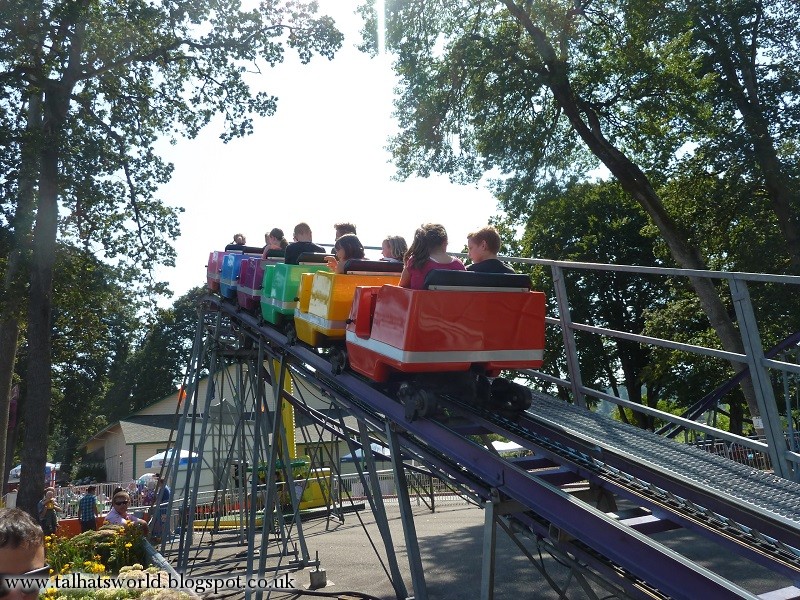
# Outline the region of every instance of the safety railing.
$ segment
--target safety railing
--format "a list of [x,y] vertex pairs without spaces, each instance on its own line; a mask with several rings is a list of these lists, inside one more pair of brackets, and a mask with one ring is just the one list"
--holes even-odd
[[[548,391],[561,389],[578,405],[587,406],[586,398],[602,401],[670,423],[692,433],[685,440],[701,438],[714,441],[711,448],[720,448],[720,453],[740,462],[751,461],[755,468],[771,468],[778,475],[796,480],[800,471],[800,453],[794,441],[794,432],[780,413],[787,408],[778,405],[776,398],[780,379],[794,379],[786,389],[786,396],[797,393],[800,365],[776,357],[768,358],[762,344],[756,310],[752,303],[749,289],[753,286],[774,286],[776,294],[799,294],[800,277],[768,274],[602,264],[507,257],[500,257],[512,263],[534,267],[550,273],[550,313],[546,318],[547,329],[556,328],[561,336],[549,335],[548,340],[562,339],[561,356],[567,368],[557,376],[538,371],[524,372]],[[654,349],[663,348],[702,357],[706,360],[742,365],[747,368],[760,415],[754,422],[758,437],[740,436],[710,424],[702,417],[691,419],[628,400],[623,393],[615,394],[610,389],[598,389],[584,383],[585,347],[580,347],[579,336],[601,337],[606,341],[622,340]],[[584,323],[573,320],[573,303],[567,282],[582,281],[582,289],[602,290],[602,275],[625,273],[630,283],[639,278],[667,287],[674,279],[689,284],[690,280],[707,279],[712,281],[728,307],[735,310],[735,325],[740,336],[742,352],[733,352],[714,347],[692,344],[646,335],[641,331],[628,331],[610,328],[601,323]],[[788,319],[785,328],[786,336],[795,332]],[[770,298],[766,293],[758,296]],[[613,367],[622,370],[618,363]]]
[[[446,482],[431,474],[416,471],[406,470],[406,478],[411,502],[420,505],[426,505],[431,511],[435,510],[436,505],[450,505],[463,504],[470,501]],[[334,479],[333,498],[346,502],[350,500],[355,502],[364,501],[367,497],[367,490],[358,473],[342,475],[339,479]],[[392,470],[377,471],[377,477],[382,497],[387,504],[397,503],[398,499],[394,475]]]
[[[255,508],[256,526],[260,526],[266,494],[266,486],[260,485],[257,489],[254,506],[250,489],[244,490],[235,489],[225,492],[198,492],[193,517],[193,527],[195,531],[207,529],[212,531],[247,529],[252,512],[251,508]],[[415,470],[406,470],[406,476],[411,502],[434,511],[437,506],[462,505],[472,501],[435,476]],[[147,514],[138,514],[149,518],[153,538],[156,542],[173,539],[188,523],[189,517],[181,499],[176,499],[170,506],[166,503],[160,507],[139,507],[139,511],[151,509]],[[340,505],[357,504],[365,501],[367,496],[364,485],[357,473],[332,478],[331,508]],[[392,470],[377,471],[377,477],[384,502],[390,505],[398,501],[394,474]]]
[[[131,497],[131,504],[129,509],[139,509],[143,507],[149,507],[150,503],[146,501],[146,495],[141,486],[135,481],[117,482],[93,483],[96,489],[94,493],[97,499],[100,513],[104,514],[110,510],[114,490],[121,488],[128,492]],[[56,502],[65,512],[59,514],[59,518],[78,518],[78,501],[87,493],[88,485],[66,486],[56,487],[54,498]]]

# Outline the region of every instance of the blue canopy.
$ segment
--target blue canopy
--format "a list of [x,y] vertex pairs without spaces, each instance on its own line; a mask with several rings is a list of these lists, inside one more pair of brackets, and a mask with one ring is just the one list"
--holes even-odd
[[[390,461],[390,452],[388,448],[384,447],[377,443],[371,443],[371,451],[380,455],[375,457],[376,462],[385,462]],[[340,462],[351,462],[362,461],[364,454],[362,448],[358,448],[354,453],[350,453],[340,458]]]

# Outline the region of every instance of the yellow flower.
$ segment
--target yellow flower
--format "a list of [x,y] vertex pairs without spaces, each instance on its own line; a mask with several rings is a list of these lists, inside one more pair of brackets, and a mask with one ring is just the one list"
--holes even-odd
[[133,544],[131,542],[127,542],[125,545],[125,548],[131,548]]

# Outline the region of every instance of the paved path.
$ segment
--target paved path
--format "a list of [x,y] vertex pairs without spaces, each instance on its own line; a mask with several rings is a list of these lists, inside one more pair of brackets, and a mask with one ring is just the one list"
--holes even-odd
[[[414,512],[428,595],[431,600],[474,600],[480,596],[481,551],[483,535],[483,511],[474,505],[440,506],[434,514],[423,506],[415,508]],[[356,514],[346,514],[344,523],[330,522],[328,531],[324,519],[305,522],[304,529],[310,556],[318,555],[328,583],[321,591],[338,595],[350,591],[365,593],[382,600],[398,598],[389,579],[384,547],[371,511],[366,510]],[[498,540],[495,600],[546,599],[559,598],[542,575],[499,528]],[[739,582],[758,594],[790,584],[776,580],[772,573],[754,566],[733,561],[729,554],[690,537],[686,532],[677,531],[658,535],[659,539],[701,564],[713,564],[725,576]],[[534,548],[533,554],[550,577],[567,590],[567,598],[580,599],[588,597],[568,570],[551,556],[541,556]],[[400,548],[397,558],[409,596],[413,593],[399,510],[389,504],[387,511],[395,548]],[[274,592],[263,597],[280,600],[313,597],[301,592],[289,594]],[[297,587],[309,587],[311,568],[294,574]],[[599,597],[611,597],[610,592],[593,585]],[[243,574],[247,563],[243,557],[239,572]],[[242,598],[244,593],[223,596],[227,598]],[[380,559],[372,546],[378,547]]]

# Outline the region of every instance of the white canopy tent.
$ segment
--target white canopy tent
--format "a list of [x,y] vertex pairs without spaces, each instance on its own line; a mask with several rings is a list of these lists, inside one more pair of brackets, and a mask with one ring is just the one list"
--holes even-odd
[[493,441],[492,445],[497,452],[502,455],[505,454],[509,454],[523,450],[523,447],[516,443],[512,442]]
[[[145,467],[149,469],[154,468],[161,468],[165,462],[169,462],[172,460],[173,450],[171,449],[166,451],[158,453],[145,460]],[[192,452],[190,456],[189,450],[181,450],[179,456],[179,465],[184,465],[189,464],[189,462],[195,463],[199,461],[199,457],[197,453]]]
[[[378,462],[390,461],[390,451],[388,448],[384,447],[377,443],[371,443],[371,450],[383,456],[375,456],[375,460]],[[341,457],[340,462],[350,462],[363,461],[364,453],[362,448],[358,448],[355,452],[347,454]]]

